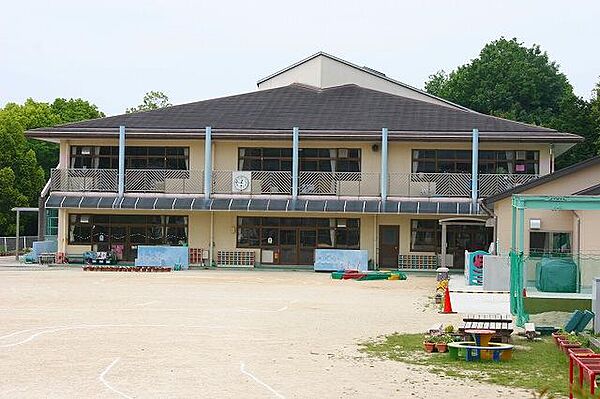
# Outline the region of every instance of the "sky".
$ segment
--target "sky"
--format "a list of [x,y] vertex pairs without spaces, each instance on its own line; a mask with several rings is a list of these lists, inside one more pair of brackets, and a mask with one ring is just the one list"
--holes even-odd
[[355,1],[311,0],[293,1],[191,1],[171,0],[33,1],[22,0],[3,3],[0,15],[0,107],[9,102],[21,102],[30,97],[38,101],[51,101],[55,98],[83,98],[95,104],[108,115],[121,114],[127,108],[139,104],[145,92],[157,90],[167,93],[173,105],[256,90],[257,80],[318,51],[324,51],[359,65],[366,65],[412,86],[422,88],[429,75],[441,69],[450,71],[476,57],[484,44],[503,36],[509,38],[516,37],[526,45],[539,44],[560,67],[574,87],[577,95],[589,99],[593,87],[600,78],[600,40],[600,1],[512,1],[442,1]]

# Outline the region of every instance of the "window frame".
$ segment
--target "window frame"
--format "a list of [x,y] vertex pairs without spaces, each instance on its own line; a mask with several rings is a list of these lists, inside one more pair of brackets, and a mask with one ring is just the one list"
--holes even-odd
[[[480,174],[535,174],[539,175],[540,165],[540,150],[480,150],[479,155],[479,166]],[[471,173],[472,158],[470,154],[472,150],[456,149],[447,150],[433,149],[412,149],[411,154],[411,173]],[[419,171],[419,163],[433,165],[433,171]],[[442,164],[454,164],[448,170],[442,169]],[[524,171],[516,171],[517,167],[523,165]],[[420,152],[425,152],[427,156],[422,157],[417,154]],[[501,172],[502,164],[507,164],[505,170]],[[512,163],[512,170],[508,170],[508,165]],[[468,157],[461,153],[469,153]]]

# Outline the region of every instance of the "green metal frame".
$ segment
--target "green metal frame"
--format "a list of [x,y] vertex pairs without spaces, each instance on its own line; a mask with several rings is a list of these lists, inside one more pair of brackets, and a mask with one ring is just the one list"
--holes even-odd
[[600,210],[600,196],[542,196],[520,195],[512,195],[512,227],[510,260],[511,268],[510,299],[510,305],[511,313],[517,317],[516,322],[517,326],[522,326],[529,320],[529,316],[525,311],[524,307],[523,294],[524,285],[523,278],[523,259],[524,255],[525,209],[566,210]]

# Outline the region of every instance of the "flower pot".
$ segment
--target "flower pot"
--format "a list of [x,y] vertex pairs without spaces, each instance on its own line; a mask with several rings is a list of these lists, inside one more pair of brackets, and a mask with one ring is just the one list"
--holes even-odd
[[560,338],[565,339],[568,337],[564,334],[560,333],[553,333],[551,334],[552,336],[554,341],[557,346],[559,345],[559,340]]
[[423,342],[423,345],[426,352],[431,353],[435,351],[436,350],[436,346],[435,343],[431,342]]
[[448,346],[447,348],[447,343],[443,342],[439,342],[438,344],[437,342],[435,346],[438,352],[443,353],[447,352]]

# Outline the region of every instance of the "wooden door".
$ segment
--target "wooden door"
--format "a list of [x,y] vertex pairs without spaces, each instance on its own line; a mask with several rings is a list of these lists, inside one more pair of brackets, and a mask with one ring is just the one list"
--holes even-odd
[[399,226],[395,225],[379,225],[379,268],[385,268],[398,269],[399,242]]

